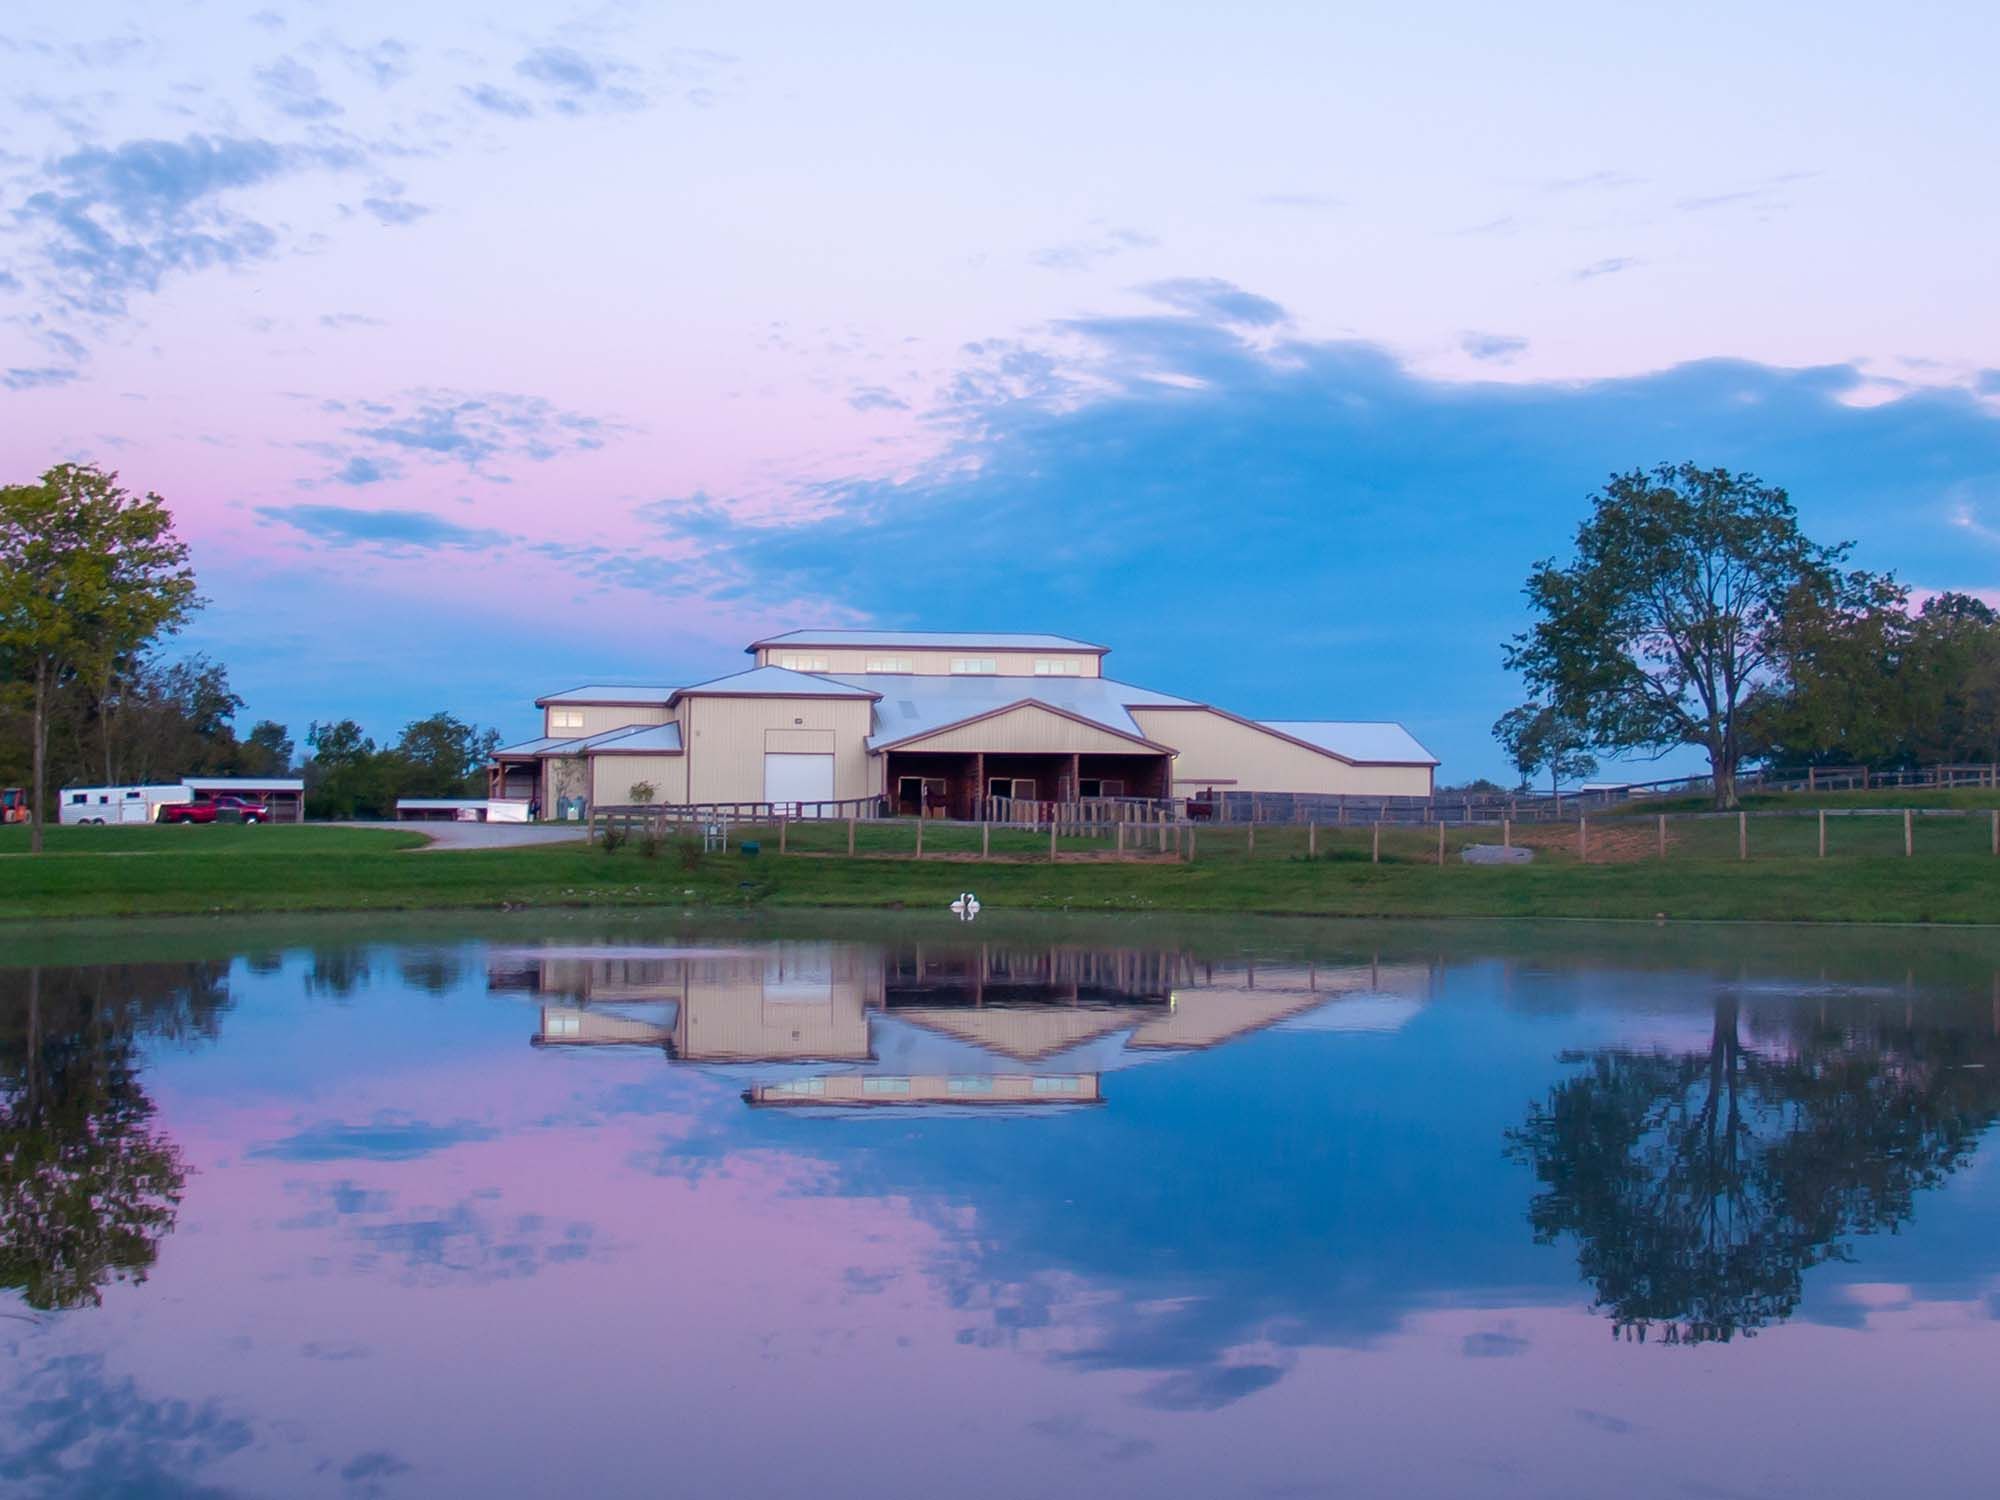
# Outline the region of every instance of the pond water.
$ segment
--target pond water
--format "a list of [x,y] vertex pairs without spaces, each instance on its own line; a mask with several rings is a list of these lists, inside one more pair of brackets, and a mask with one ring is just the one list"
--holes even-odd
[[27,1494],[1170,1495],[1797,1496],[1987,1493],[2000,1455],[1990,1376],[2000,1364],[2000,1188],[1987,1135],[2000,1109],[2000,939],[1975,933],[1043,921],[939,916],[704,925],[641,917],[128,928],[18,940],[0,973],[0,1489]]

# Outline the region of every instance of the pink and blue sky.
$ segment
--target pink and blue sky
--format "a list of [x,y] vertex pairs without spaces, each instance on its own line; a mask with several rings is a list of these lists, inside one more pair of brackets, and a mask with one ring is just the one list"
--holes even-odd
[[691,681],[738,668],[752,636],[805,623],[1062,631],[1109,643],[1116,675],[1264,717],[1401,718],[1445,759],[1446,779],[1501,770],[1486,727],[1519,696],[1498,660],[1532,562],[1558,552],[1610,470],[1683,458],[1752,469],[1792,490],[1810,529],[1922,589],[2000,590],[2000,202],[1988,184],[2000,139],[1989,83],[2000,13],[1973,0],[1725,6],[913,5],[25,4],[0,15],[0,475],[22,479],[63,458],[101,462],[174,504],[211,605],[181,644],[226,660],[254,718],[358,718],[379,735],[440,706],[525,736],[535,695],[587,680]]

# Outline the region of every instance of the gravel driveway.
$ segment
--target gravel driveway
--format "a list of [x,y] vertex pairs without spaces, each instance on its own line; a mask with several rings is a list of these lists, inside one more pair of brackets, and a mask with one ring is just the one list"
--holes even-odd
[[583,824],[547,824],[426,821],[422,822],[378,821],[347,824],[342,826],[385,828],[396,831],[421,833],[431,841],[424,849],[411,852],[505,848],[579,842],[586,838],[586,830]]

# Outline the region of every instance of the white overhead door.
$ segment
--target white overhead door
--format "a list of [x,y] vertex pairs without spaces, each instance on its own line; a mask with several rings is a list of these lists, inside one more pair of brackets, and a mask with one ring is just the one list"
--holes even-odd
[[830,754],[765,753],[765,800],[784,810],[807,816],[820,816],[831,810],[799,805],[832,802],[834,794],[834,756]]

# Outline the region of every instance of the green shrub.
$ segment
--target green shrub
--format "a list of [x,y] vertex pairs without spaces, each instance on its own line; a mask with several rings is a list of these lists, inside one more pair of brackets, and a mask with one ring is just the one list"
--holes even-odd
[[613,824],[607,823],[601,834],[602,847],[607,854],[615,852],[628,841],[629,834],[623,827]]

